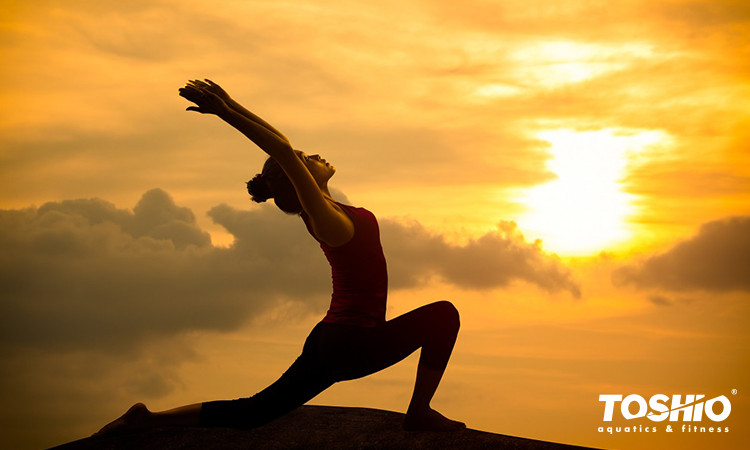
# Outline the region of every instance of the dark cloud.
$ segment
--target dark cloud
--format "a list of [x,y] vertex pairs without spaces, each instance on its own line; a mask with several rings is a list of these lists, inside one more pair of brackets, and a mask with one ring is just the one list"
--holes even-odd
[[[64,349],[105,349],[133,347],[153,336],[171,336],[193,329],[229,330],[282,301],[294,301],[302,312],[323,313],[330,295],[330,273],[325,259],[300,220],[280,213],[270,205],[243,212],[222,204],[210,210],[209,216],[236,238],[232,247],[213,247],[207,234],[197,227],[191,210],[177,206],[166,192],[157,189],[146,192],[132,211],[119,209],[104,200],[92,199],[48,203],[38,208],[0,211],[0,290],[2,301],[2,339],[4,344]],[[564,268],[534,244],[526,243],[514,227],[508,224],[464,246],[453,245],[417,224],[404,224],[382,219],[384,247],[388,256],[393,289],[410,287],[436,276],[465,289],[488,289],[502,287],[514,280],[528,281],[550,291],[567,290],[577,296],[580,292]]]
[[[237,245],[227,249],[212,246],[207,234],[199,229],[190,210],[176,206],[164,191],[154,190],[146,193],[133,211],[120,210],[101,200],[77,200],[46,204],[37,209],[2,211],[0,215],[3,339],[6,343],[67,348],[106,348],[135,345],[144,338],[155,335],[168,335],[191,329],[231,329],[286,295],[303,298],[302,292],[310,293],[303,303],[318,309],[323,309],[327,290],[325,261],[315,257],[314,244],[309,244],[306,252],[298,250],[302,244],[290,246],[282,231],[294,220],[278,221],[271,226],[265,218],[272,212],[265,208],[245,213],[245,222],[235,217],[243,215],[220,206],[211,211],[214,219],[237,233]],[[244,233],[235,226],[248,226]]]
[[641,263],[621,268],[614,273],[614,281],[619,284],[631,284],[643,288],[660,288],[676,291],[700,290],[721,292],[737,290],[750,292],[750,217],[744,216],[715,221],[704,224],[693,238],[679,243],[664,253],[650,257]]

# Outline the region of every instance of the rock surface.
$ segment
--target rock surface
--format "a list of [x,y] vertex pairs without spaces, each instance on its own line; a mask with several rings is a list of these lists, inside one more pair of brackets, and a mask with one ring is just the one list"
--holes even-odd
[[252,430],[240,430],[217,428],[168,428],[152,429],[130,434],[83,439],[59,446],[55,450],[180,450],[269,449],[491,449],[534,450],[540,449],[564,450],[585,448],[508,436],[469,429],[451,433],[430,433],[406,432],[402,430],[403,414],[375,409],[306,405],[271,423]]

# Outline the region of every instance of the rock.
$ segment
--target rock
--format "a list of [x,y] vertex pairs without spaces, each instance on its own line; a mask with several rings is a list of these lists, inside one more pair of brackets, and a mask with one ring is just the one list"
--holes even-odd
[[547,449],[564,450],[585,448],[503,435],[469,429],[458,432],[441,433],[407,432],[402,429],[403,414],[389,411],[364,408],[317,406],[306,405],[273,422],[251,430],[240,430],[220,428],[158,428],[128,434],[86,438],[56,447],[55,450],[182,450],[269,449],[502,449],[525,450]]

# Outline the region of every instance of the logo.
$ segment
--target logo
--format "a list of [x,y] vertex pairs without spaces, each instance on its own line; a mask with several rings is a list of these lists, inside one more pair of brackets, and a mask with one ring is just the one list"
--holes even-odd
[[[640,395],[632,394],[625,396],[618,394],[603,394],[599,396],[599,401],[604,403],[603,422],[609,422],[625,420],[644,419],[625,426],[599,426],[597,432],[602,433],[616,434],[623,433],[647,433],[651,434],[661,432],[671,433],[679,431],[683,433],[729,433],[729,427],[719,424],[730,416],[732,408],[729,398],[724,395],[708,398],[702,394],[674,395],[670,396],[662,394],[653,395],[648,400]],[[666,422],[666,424],[658,426],[649,422]],[[736,395],[738,390],[732,389],[732,395]],[[681,427],[673,422],[682,422]]]
[[603,421],[608,422],[612,421],[618,402],[620,405],[619,412],[624,419],[628,420],[641,418],[645,417],[654,422],[661,422],[668,419],[670,422],[681,421],[685,422],[700,421],[705,417],[714,422],[720,422],[726,419],[731,414],[731,403],[727,397],[723,395],[703,401],[706,395],[692,394],[683,396],[678,394],[671,397],[663,394],[654,395],[647,401],[641,395],[631,394],[623,399],[623,395],[599,395],[599,401],[605,403]]

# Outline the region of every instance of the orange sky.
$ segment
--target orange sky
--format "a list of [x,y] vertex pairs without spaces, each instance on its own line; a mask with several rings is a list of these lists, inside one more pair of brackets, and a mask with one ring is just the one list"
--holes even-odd
[[[268,206],[249,205],[243,183],[261,168],[263,153],[219,120],[190,113],[176,91],[187,79],[206,76],[222,84],[234,97],[281,129],[298,149],[321,154],[339,169],[331,184],[339,197],[372,210],[380,219],[391,282],[388,318],[435,299],[450,298],[462,313],[462,330],[453,361],[434,403],[475,428],[512,435],[612,448],[728,448],[749,438],[747,409],[750,200],[750,7],[744,1],[386,1],[366,5],[342,1],[134,1],[122,3],[34,1],[4,1],[0,25],[0,228],[3,367],[0,371],[0,427],[16,448],[38,448],[85,436],[136,400],[163,409],[190,401],[250,395],[271,381],[296,357],[304,337],[325,310],[330,287],[325,262],[298,222]],[[600,393],[731,395],[730,433],[720,435],[602,435]],[[369,379],[340,384],[314,402],[404,410],[414,374],[414,358]]]

